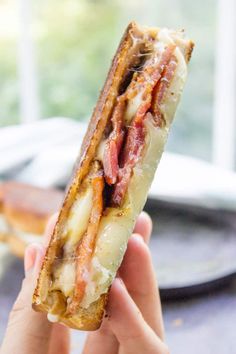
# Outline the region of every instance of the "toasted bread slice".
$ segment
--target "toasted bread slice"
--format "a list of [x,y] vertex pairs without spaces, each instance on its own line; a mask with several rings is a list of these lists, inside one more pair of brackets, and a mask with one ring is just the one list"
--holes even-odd
[[[33,306],[35,310],[47,312],[49,320],[61,322],[73,328],[84,330],[94,330],[100,327],[107,300],[109,289],[123,258],[135,221],[143,207],[158,163],[161,157],[173,117],[183,89],[187,74],[187,66],[193,47],[193,43],[183,38],[183,33],[165,29],[140,27],[135,23],[131,23],[126,30],[113,60],[108,76],[89,124],[71,180],[68,186],[63,205],[44,259],[33,298]],[[105,185],[98,184],[103,190],[103,213],[99,212],[98,195],[101,191],[93,187],[100,177]]]

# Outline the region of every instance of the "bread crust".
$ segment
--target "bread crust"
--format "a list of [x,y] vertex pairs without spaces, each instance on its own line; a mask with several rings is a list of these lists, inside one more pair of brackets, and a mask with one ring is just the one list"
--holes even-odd
[[[99,328],[101,324],[105,310],[105,307],[107,303],[108,298],[108,294],[103,294],[97,301],[90,305],[88,309],[83,308],[79,308],[78,312],[74,316],[70,317],[64,316],[60,318],[60,322],[63,323],[71,328],[76,329],[87,331],[93,331]],[[38,296],[36,290],[33,296],[33,302],[32,306],[35,311],[48,312],[49,308],[46,304],[38,304],[36,303]]]
[[[46,256],[43,262],[41,270],[33,296],[33,308],[37,311],[41,311],[48,312],[49,306],[46,299],[42,301],[41,291],[44,285],[44,279],[47,278],[49,269],[55,256],[58,245],[56,241],[57,235],[61,230],[67,217],[67,213],[76,195],[78,189],[84,176],[88,173],[90,163],[93,157],[109,118],[113,107],[114,101],[117,97],[120,81],[126,69],[127,58],[127,54],[132,42],[131,31],[137,29],[136,23],[130,23],[123,36],[112,62],[108,75],[93,113],[81,146],[81,150],[74,167],[71,180],[68,186],[64,201],[49,245],[46,252]],[[107,301],[107,294],[103,294],[97,301],[90,305],[88,309],[80,308],[75,316],[71,318],[60,317],[60,321],[73,328],[88,331],[98,329],[101,323]]]

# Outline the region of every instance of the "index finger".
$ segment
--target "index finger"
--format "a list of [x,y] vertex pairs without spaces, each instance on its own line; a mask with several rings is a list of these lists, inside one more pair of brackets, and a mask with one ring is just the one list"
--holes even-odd
[[49,219],[48,223],[47,223],[43,237],[43,243],[44,247],[47,247],[50,241],[53,231],[59,215],[59,212],[58,212],[54,214],[49,218]]
[[152,221],[149,215],[149,214],[144,211],[142,211],[139,216],[136,222],[133,233],[136,233],[141,235],[146,243],[148,244],[149,242],[152,230]]

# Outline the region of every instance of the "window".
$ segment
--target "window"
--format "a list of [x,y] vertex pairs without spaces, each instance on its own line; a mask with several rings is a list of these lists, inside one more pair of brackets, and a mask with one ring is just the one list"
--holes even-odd
[[0,126],[11,124],[19,123],[19,100],[18,89],[17,66],[17,49],[16,51],[17,43],[17,13],[15,5],[13,1],[1,1],[0,6],[0,53],[1,51],[0,60]]
[[[213,0],[193,2],[186,0],[116,0],[112,1],[106,0],[43,0],[39,2],[33,2],[29,0],[21,0],[21,9],[17,11],[15,2],[4,0],[1,6],[0,24],[1,53],[5,53],[0,59],[0,70],[2,83],[0,116],[2,125],[28,120],[25,116],[24,103],[30,119],[37,117],[65,116],[80,120],[86,120],[90,116],[121,35],[128,22],[135,19],[142,24],[164,26],[186,29],[187,35],[195,41],[196,45],[190,66],[189,76],[186,87],[168,143],[168,150],[209,160],[215,159],[218,163],[223,163],[225,153],[232,155],[226,164],[228,168],[232,165],[233,137],[229,137],[228,150],[221,151],[218,141],[223,139],[223,135],[219,129],[219,101],[222,76],[218,71],[221,70],[218,36],[220,28],[225,25],[221,8],[219,12],[222,20],[217,21],[217,9],[218,3],[226,10],[224,19],[230,14],[234,1]],[[16,16],[20,20],[20,35],[17,36]],[[216,108],[214,112],[214,97],[217,97]],[[230,17],[228,22],[231,29],[233,21]],[[22,85],[22,80],[28,80],[26,86]],[[11,24],[10,29],[6,18],[10,19]],[[216,63],[214,58],[218,52]],[[218,70],[215,78],[215,68]],[[233,125],[231,117],[231,132]]]

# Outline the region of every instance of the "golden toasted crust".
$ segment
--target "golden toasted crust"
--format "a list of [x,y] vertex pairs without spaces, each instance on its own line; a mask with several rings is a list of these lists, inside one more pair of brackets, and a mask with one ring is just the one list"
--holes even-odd
[[185,54],[185,58],[187,63],[190,61],[193,49],[194,49],[194,42],[190,41],[189,40],[189,44],[186,48]]
[[[100,327],[103,317],[108,297],[108,294],[103,294],[98,300],[90,305],[88,309],[80,308],[78,312],[75,316],[69,317],[61,317],[59,322],[63,323],[71,328],[88,331],[92,331],[97,329]],[[37,311],[47,312],[50,309],[44,304],[37,305],[37,300],[39,296],[37,293],[38,291],[36,288],[33,298],[33,309]]]
[[[62,208],[49,245],[47,250],[35,291],[33,297],[33,307],[35,310],[48,312],[51,307],[47,295],[49,284],[50,268],[55,258],[60,247],[59,235],[61,235],[71,206],[75,198],[81,182],[88,172],[92,159],[93,159],[105,128],[111,115],[114,102],[118,94],[119,87],[122,79],[126,71],[128,64],[130,64],[129,51],[133,42],[133,31],[140,33],[139,29],[135,23],[131,23],[126,30],[113,60],[104,86],[94,111],[82,144],[80,155],[76,162],[71,180],[69,184]],[[107,294],[103,294],[98,300],[90,305],[87,309],[83,308],[79,308],[78,312],[72,317],[68,318],[63,312],[60,316],[60,321],[73,328],[84,330],[94,330],[100,327],[107,299]],[[189,59],[191,52],[190,48],[185,55]]]

